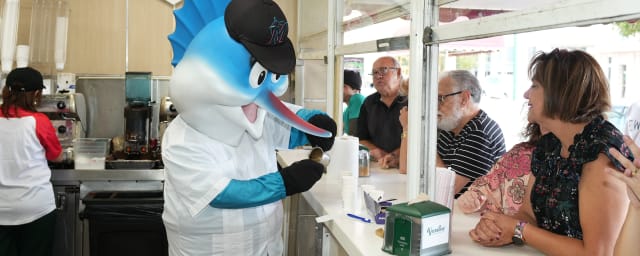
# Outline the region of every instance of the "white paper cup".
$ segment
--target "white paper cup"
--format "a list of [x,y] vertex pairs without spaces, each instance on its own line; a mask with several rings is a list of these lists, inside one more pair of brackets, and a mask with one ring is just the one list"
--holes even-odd
[[358,195],[358,176],[342,176],[342,194],[343,208],[346,213],[355,213],[359,210],[360,206],[360,201]]
[[27,45],[18,45],[16,49],[16,67],[19,68],[23,68],[28,66],[29,58],[29,46]]

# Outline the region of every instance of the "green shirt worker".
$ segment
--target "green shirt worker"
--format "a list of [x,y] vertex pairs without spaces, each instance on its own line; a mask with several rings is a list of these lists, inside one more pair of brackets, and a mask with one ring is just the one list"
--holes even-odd
[[344,134],[356,135],[357,127],[357,120],[359,116],[361,106],[365,98],[360,92],[362,81],[360,74],[356,71],[350,70],[344,70],[343,100],[343,102],[347,104],[347,108],[343,111],[343,130]]

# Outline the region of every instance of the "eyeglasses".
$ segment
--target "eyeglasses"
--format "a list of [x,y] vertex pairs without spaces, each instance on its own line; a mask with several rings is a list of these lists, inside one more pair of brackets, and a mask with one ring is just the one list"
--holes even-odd
[[395,67],[380,67],[380,68],[372,70],[372,72],[373,73],[369,74],[375,77],[376,76],[384,76],[389,73],[389,71],[393,70],[397,70],[399,68]]
[[439,105],[445,104],[444,103],[445,99],[448,97],[452,96],[457,95],[463,92],[465,90],[460,90],[462,91],[459,91],[443,95],[438,95],[438,101]]

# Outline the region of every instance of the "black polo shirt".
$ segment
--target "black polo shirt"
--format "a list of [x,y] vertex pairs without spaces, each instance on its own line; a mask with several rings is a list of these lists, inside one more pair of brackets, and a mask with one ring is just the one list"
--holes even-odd
[[408,104],[406,96],[398,96],[389,108],[385,103],[381,101],[381,95],[377,92],[368,96],[364,101],[361,107],[357,128],[358,128],[357,135],[360,140],[366,140],[370,141],[375,145],[388,153],[392,152],[400,147],[401,141],[402,127],[399,120],[399,113],[402,108]]

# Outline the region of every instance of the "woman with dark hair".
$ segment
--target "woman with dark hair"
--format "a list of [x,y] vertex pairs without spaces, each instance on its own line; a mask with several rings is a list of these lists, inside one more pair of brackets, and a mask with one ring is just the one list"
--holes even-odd
[[628,204],[627,198],[620,196],[626,190],[623,183],[605,172],[605,168],[625,169],[609,152],[609,148],[615,148],[627,156],[631,155],[629,149],[623,142],[621,132],[604,118],[604,114],[610,107],[609,87],[605,74],[595,59],[585,52],[555,49],[549,53],[539,53],[533,59],[529,67],[529,74],[533,83],[524,96],[529,102],[528,119],[550,132],[541,138],[532,154],[532,185],[525,197],[527,200],[516,215],[510,216],[498,213],[486,212],[476,227],[469,232],[472,240],[487,246],[500,246],[511,243],[529,245],[549,255],[611,255],[623,223]]
[[37,70],[27,67],[15,69],[6,76],[6,84],[2,91],[2,104],[0,108],[0,159],[0,217],[0,255],[7,256],[37,256],[51,255],[55,223],[55,201],[52,183],[50,182],[51,172],[47,161],[61,161],[63,156],[61,146],[50,120],[43,114],[37,112],[36,107],[41,98],[43,86],[43,77]]

